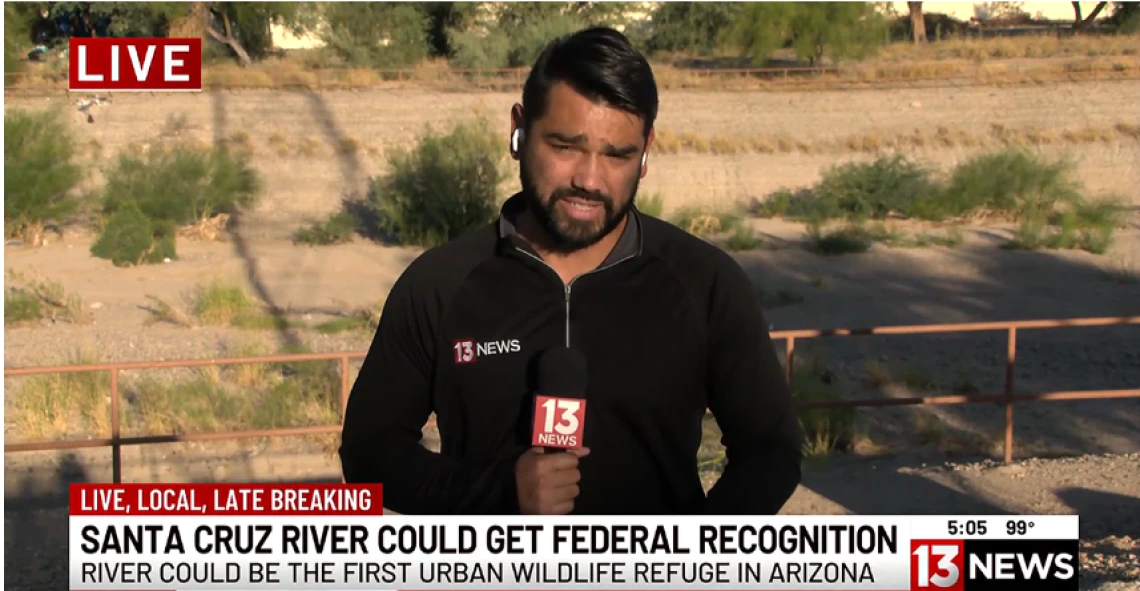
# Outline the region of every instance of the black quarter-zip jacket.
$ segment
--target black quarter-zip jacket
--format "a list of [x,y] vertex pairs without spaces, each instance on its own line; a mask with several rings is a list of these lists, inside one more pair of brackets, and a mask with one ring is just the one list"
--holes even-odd
[[[589,381],[583,443],[592,452],[580,461],[581,481],[574,514],[776,514],[800,481],[802,434],[756,292],[741,267],[726,252],[663,221],[635,211],[610,256],[602,265],[566,284],[514,232],[513,218],[524,206],[518,194],[504,204],[499,221],[425,253],[413,261],[391,289],[379,326],[349,398],[340,452],[346,482],[383,482],[385,507],[403,514],[518,514],[515,460],[529,447],[535,389],[534,360],[549,347],[568,345],[587,356]],[[706,499],[699,477],[697,456],[706,408],[712,411],[722,432],[728,464]],[[441,440],[439,454],[422,447],[422,427],[435,411]]]

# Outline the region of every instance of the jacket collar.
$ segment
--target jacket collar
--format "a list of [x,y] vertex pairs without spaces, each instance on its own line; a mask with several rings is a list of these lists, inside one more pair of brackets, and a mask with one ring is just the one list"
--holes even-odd
[[[499,238],[505,244],[521,248],[532,254],[536,254],[529,244],[518,235],[515,221],[525,207],[524,196],[520,193],[516,193],[506,200],[501,208],[497,224]],[[643,245],[643,235],[642,222],[639,214],[634,206],[629,213],[630,219],[617,243],[600,266],[603,267],[632,256],[641,255]]]

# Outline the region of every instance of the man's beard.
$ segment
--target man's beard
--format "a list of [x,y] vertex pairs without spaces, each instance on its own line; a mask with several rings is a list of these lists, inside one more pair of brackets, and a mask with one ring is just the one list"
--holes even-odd
[[[524,197],[529,209],[537,222],[544,230],[550,240],[548,247],[558,252],[567,253],[594,245],[615,230],[632,208],[641,176],[635,177],[630,192],[630,196],[620,208],[615,205],[615,201],[611,196],[601,192],[579,190],[569,187],[559,187],[546,197],[540,196],[533,182],[528,179],[524,166],[521,176]],[[558,202],[567,198],[576,198],[600,204],[604,214],[601,222],[577,220],[565,215],[558,206]]]

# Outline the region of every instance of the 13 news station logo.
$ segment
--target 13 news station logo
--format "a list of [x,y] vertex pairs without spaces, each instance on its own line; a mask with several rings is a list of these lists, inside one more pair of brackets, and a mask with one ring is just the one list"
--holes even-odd
[[69,91],[106,92],[193,92],[202,90],[202,43],[200,38],[73,38],[69,39]]
[[532,440],[532,445],[539,446],[563,448],[581,448],[584,429],[586,403],[585,399],[536,396]]
[[1079,540],[935,539],[917,539],[911,541],[911,591],[1074,591],[1078,590]]

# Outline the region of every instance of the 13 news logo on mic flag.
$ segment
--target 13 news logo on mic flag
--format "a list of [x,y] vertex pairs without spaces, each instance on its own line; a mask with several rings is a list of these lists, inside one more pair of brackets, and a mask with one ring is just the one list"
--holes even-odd
[[382,485],[316,484],[75,484],[70,493],[69,590],[315,589],[458,590],[715,590],[1044,591],[1078,589],[1078,516],[569,516],[547,517],[475,516],[419,517],[384,514]]

